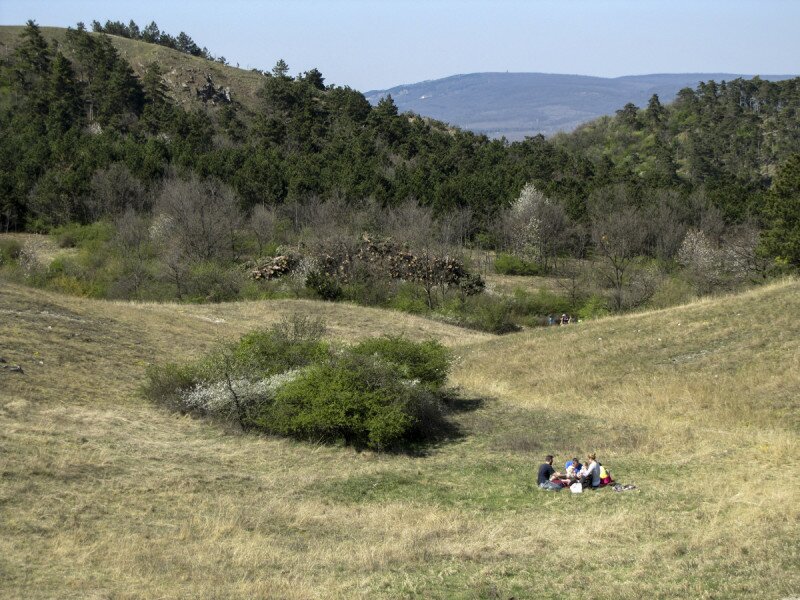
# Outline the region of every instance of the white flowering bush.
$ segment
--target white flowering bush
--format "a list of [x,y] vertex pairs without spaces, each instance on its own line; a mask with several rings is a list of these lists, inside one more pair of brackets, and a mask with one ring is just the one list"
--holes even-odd
[[190,389],[180,392],[179,399],[180,408],[185,412],[198,414],[222,419],[228,421],[238,421],[242,413],[246,415],[251,413],[258,408],[261,404],[271,402],[282,385],[294,380],[300,371],[296,369],[254,381],[243,378],[211,382],[200,382]]
[[158,214],[153,219],[148,231],[151,241],[156,244],[163,244],[169,239],[174,229],[174,220],[169,216],[162,214]]
[[238,425],[241,429],[318,441],[339,442],[380,450],[394,449],[433,439],[453,429],[445,420],[444,387],[450,363],[449,351],[436,342],[415,342],[397,337],[366,340],[354,346],[332,345],[321,339],[324,329],[320,321],[298,317],[264,330],[245,335],[239,342],[222,346],[202,359],[188,365],[168,364],[150,368],[143,393],[152,400],[173,410]]
[[20,251],[17,259],[23,273],[26,278],[32,278],[38,273],[42,271],[43,267],[38,257],[37,250],[34,244],[30,242],[26,242]]

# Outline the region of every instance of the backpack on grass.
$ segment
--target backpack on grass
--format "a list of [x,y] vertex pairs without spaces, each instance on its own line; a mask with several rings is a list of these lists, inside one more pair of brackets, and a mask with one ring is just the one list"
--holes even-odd
[[608,485],[614,482],[612,478],[610,473],[604,466],[600,465],[600,474],[599,472],[600,480],[600,485],[603,486]]

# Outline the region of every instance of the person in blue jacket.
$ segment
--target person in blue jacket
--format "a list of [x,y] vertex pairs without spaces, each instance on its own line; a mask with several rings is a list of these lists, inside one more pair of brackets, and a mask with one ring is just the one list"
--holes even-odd
[[582,466],[577,457],[575,457],[565,463],[565,471],[568,478],[577,480],[580,471]]

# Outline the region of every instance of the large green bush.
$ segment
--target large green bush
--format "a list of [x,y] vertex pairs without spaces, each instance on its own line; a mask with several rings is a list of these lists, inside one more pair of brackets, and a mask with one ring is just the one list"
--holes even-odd
[[252,332],[243,336],[230,352],[235,370],[239,375],[251,378],[263,378],[295,369],[323,360],[329,353],[329,345],[321,339],[325,329],[320,321],[302,317],[294,317],[278,324],[267,330]]
[[329,345],[321,339],[325,328],[320,320],[295,315],[278,323],[267,329],[248,333],[235,343],[222,345],[199,360],[187,365],[169,364],[151,367],[147,374],[148,380],[143,390],[146,397],[152,400],[186,412],[196,412],[192,407],[181,404],[181,395],[194,388],[229,379],[255,381],[300,368],[322,360],[329,355]]
[[336,279],[326,274],[315,271],[308,274],[304,285],[312,290],[322,299],[328,301],[335,301],[341,299],[343,292],[341,287]]
[[376,356],[396,366],[405,379],[418,381],[422,384],[434,389],[439,388],[445,384],[450,362],[450,352],[438,342],[433,340],[417,343],[399,336],[385,336],[365,340],[353,347],[352,351],[357,354],[368,356]]
[[240,289],[246,281],[245,276],[240,270],[225,265],[215,261],[204,261],[192,265],[188,272],[185,283],[186,296],[193,302],[219,302],[232,301],[239,298]]
[[0,242],[0,266],[13,263],[18,260],[22,252],[22,247],[18,241],[11,239],[2,239]]
[[465,327],[497,334],[509,333],[521,329],[512,319],[513,300],[500,296],[481,294],[461,299],[455,299],[443,306],[436,312],[447,321]]
[[52,231],[60,248],[70,248],[75,247],[80,248],[93,249],[112,239],[114,232],[114,225],[105,221],[99,221],[85,225],[77,223],[73,223],[61,226]]
[[608,299],[596,294],[594,294],[588,298],[582,307],[578,311],[579,318],[583,320],[597,318],[610,314],[609,304]]
[[182,401],[182,394],[199,383],[201,378],[197,368],[190,365],[181,366],[174,363],[170,363],[163,365],[150,365],[147,370],[147,379],[142,390],[143,394],[148,398],[171,409],[183,412],[185,407]]
[[313,365],[277,391],[274,401],[263,406],[260,413],[253,421],[265,430],[287,436],[324,441],[341,441],[350,444],[378,449],[393,448],[403,441],[415,424],[413,417],[416,405],[430,400],[427,391],[405,380],[397,366],[374,357],[346,352],[324,363]]
[[548,315],[559,315],[563,313],[573,314],[574,308],[568,299],[545,288],[541,288],[533,294],[517,287],[514,291],[512,310],[515,320],[522,321],[529,325],[534,324],[533,321],[539,322]]
[[301,317],[287,320],[267,330],[247,334],[238,343],[222,346],[197,362],[187,365],[170,364],[149,369],[144,392],[148,398],[173,410],[219,419],[250,429],[302,439],[345,443],[378,450],[395,449],[437,434],[447,428],[441,397],[449,366],[449,352],[435,341],[418,343],[398,337],[369,339],[351,347],[333,347],[321,339],[324,328],[319,321]]
[[511,254],[502,253],[497,255],[495,262],[495,271],[497,274],[512,275],[517,275],[532,276],[541,274],[541,269],[537,264],[523,259],[515,255]]
[[424,291],[420,287],[408,282],[404,282],[396,286],[394,295],[386,306],[392,309],[413,314],[424,314],[430,311],[426,300]]

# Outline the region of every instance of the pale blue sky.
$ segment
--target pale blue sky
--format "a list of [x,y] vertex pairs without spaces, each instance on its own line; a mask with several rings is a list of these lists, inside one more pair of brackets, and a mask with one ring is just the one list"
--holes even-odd
[[183,29],[200,45],[242,67],[271,68],[279,57],[287,60],[293,74],[316,66],[330,82],[364,91],[463,73],[490,71],[565,73],[606,76],[674,72],[717,72],[755,74],[800,74],[800,0],[560,0],[556,1],[418,0],[384,2],[361,0],[301,0],[287,1],[223,0],[182,2],[142,0],[0,0],[0,24],[21,24],[31,17],[41,25],[73,26],[79,21],[134,20],[142,27],[154,19],[161,29],[175,35]]

